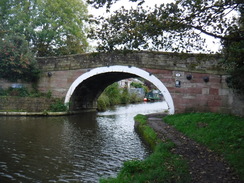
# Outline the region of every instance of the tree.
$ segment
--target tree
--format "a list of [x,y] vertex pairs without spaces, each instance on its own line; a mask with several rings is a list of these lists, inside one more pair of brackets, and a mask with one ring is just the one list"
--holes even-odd
[[[227,80],[228,86],[234,89],[238,93],[239,93],[244,96],[244,85],[243,81],[244,75],[244,40],[242,39],[233,39],[235,40],[229,39],[227,39],[223,41],[223,43],[224,47],[223,52],[225,56],[225,62],[224,62],[228,71],[229,71],[231,75]],[[242,38],[244,37],[244,6],[243,6],[241,7],[240,8],[240,16],[238,24],[238,28],[232,29],[227,37]]]
[[[102,16],[99,21],[101,24],[101,28],[94,30],[93,38],[100,39],[99,48],[103,50],[126,49],[151,49],[155,50],[162,49],[166,51],[182,51],[189,52],[193,50],[205,50],[204,40],[201,36],[201,33],[223,40],[229,39],[236,40],[241,38],[231,37],[226,37],[229,33],[229,27],[232,27],[236,25],[236,18],[229,18],[225,17],[232,12],[238,10],[243,4],[237,0],[235,1],[231,0],[227,1],[223,0],[207,0],[203,1],[195,0],[177,0],[175,3],[163,4],[152,9],[144,9],[141,5],[136,9],[127,10],[123,8],[115,13],[110,17],[105,19]],[[106,1],[94,0],[92,1],[93,5],[96,1],[98,5],[105,4]],[[109,0],[108,3],[112,3],[114,1]]]
[[36,55],[37,56],[60,55],[67,54],[80,53],[85,51],[88,45],[86,37],[87,27],[85,21],[87,18],[87,8],[85,4],[82,0],[68,0],[70,1],[62,0],[1,0],[0,5],[0,36],[2,37],[6,34],[16,34],[23,35],[28,42],[29,46]]
[[[138,3],[137,9],[133,9],[127,10],[123,8],[107,18],[100,17],[96,22],[101,22],[101,27],[91,31],[90,37],[99,40],[98,50],[109,51],[120,49],[125,50],[145,49],[184,52],[200,51],[209,52],[206,48],[205,39],[201,36],[204,34],[218,39],[222,42],[223,46],[222,52],[225,59],[224,63],[231,76],[229,80],[232,87],[244,94],[244,87],[242,83],[244,70],[244,61],[243,57],[244,53],[244,37],[243,14],[244,5],[243,0],[177,0],[173,3],[159,5],[152,8],[145,9],[141,5],[145,1],[141,0],[130,0]],[[100,7],[106,5],[108,8],[118,0],[89,0],[88,2],[96,7]],[[240,75],[242,77],[236,77]]]
[[[98,8],[103,7],[106,3],[106,7],[109,8],[110,8],[111,5],[116,2],[120,0],[87,0],[88,3],[93,5],[94,7]],[[139,4],[138,5],[142,4],[144,1],[145,0],[130,0],[131,2],[135,2],[139,1]]]
[[29,49],[27,41],[22,38],[23,37],[17,36],[6,36],[2,39],[0,39],[0,78],[3,78],[12,81],[17,81],[18,79],[31,82],[36,82],[39,77],[39,71],[36,67],[36,62],[33,54]]

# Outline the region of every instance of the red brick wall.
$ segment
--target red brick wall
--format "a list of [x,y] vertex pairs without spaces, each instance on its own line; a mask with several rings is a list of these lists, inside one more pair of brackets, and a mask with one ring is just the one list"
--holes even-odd
[[[244,101],[243,97],[238,96],[232,92],[232,90],[227,87],[225,80],[227,76],[212,74],[207,74],[179,71],[160,70],[156,70],[150,69],[148,71],[154,74],[157,78],[161,80],[168,89],[173,99],[176,113],[189,112],[215,112],[232,113],[238,115],[244,115]],[[175,86],[175,81],[177,80],[181,81],[181,85],[179,88]],[[210,77],[209,78],[209,82],[205,82],[202,78],[206,76]],[[193,75],[191,80],[187,80],[186,77],[189,74]],[[180,74],[180,76],[176,76],[176,74]],[[238,104],[236,103],[238,99]]]

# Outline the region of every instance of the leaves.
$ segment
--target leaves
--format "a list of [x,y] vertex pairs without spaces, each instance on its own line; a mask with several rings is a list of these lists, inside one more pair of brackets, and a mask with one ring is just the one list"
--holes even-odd
[[[0,20],[1,24],[0,29],[0,37],[4,36],[4,34],[15,33],[23,35],[28,42],[30,47],[36,54],[38,56],[59,55],[64,54],[79,53],[84,52],[88,45],[86,38],[87,29],[84,21],[87,19],[87,6],[80,0],[71,0],[67,1],[63,0],[4,0],[0,5],[0,10],[2,10],[0,14]],[[65,50],[64,53],[61,51]]]
[[[139,5],[136,9],[127,10],[123,8],[111,15],[111,17],[105,19],[102,17],[96,21],[100,22],[100,26],[93,29],[90,33],[89,37],[98,41],[98,51],[126,50],[157,50],[177,52],[211,52],[207,47],[206,41],[202,35],[206,35],[218,39],[222,42],[224,48],[222,51],[225,57],[224,65],[231,76],[229,80],[229,86],[233,88],[240,93],[244,94],[243,78],[244,62],[243,54],[244,46],[244,28],[243,24],[244,20],[244,3],[240,0],[181,0],[177,0],[173,3],[163,4],[154,7],[146,9]],[[108,3],[107,6],[110,7],[111,3],[114,3],[118,0],[93,0],[88,2],[95,5],[102,6]],[[136,3],[141,1],[132,0]]]
[[[100,27],[92,30],[90,37],[99,40],[99,50],[103,50],[128,49],[132,50],[139,49],[146,49],[170,51],[181,51],[185,52],[200,51],[207,51],[205,41],[202,37],[201,33],[223,40],[230,39],[225,36],[229,34],[230,28],[237,24],[236,19],[227,17],[227,15],[234,11],[238,11],[238,7],[242,5],[236,1],[229,2],[220,0],[208,0],[204,1],[194,0],[185,0],[183,1],[179,0],[174,3],[166,4],[162,4],[153,8],[148,8],[146,9],[139,5],[136,9],[127,10],[123,8],[116,12],[106,19],[100,17],[99,22],[101,22]],[[97,1],[93,0],[92,4],[96,3],[100,6],[106,3],[113,3],[117,1]]]
[[34,82],[38,79],[39,75],[39,71],[36,67],[34,56],[31,52],[28,47],[27,41],[22,38],[22,37],[10,35],[11,36],[7,36],[3,38],[5,39],[0,39],[0,78],[3,78],[12,81],[16,81],[19,79],[21,80]]

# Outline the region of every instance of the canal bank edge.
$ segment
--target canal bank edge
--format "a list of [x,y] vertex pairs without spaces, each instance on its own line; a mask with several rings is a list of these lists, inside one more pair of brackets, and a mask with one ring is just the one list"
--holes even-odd
[[4,111],[0,112],[0,116],[61,116],[70,115],[79,114],[85,112],[93,112],[96,110],[87,110],[85,111],[73,111],[57,112],[44,111],[42,112],[18,112]]
[[160,142],[160,140],[157,135],[157,134],[154,129],[149,126],[148,123],[148,117],[152,115],[154,115],[158,117],[161,116],[161,117],[160,121],[162,118],[163,117],[167,115],[166,113],[154,113],[146,116],[138,114],[140,115],[135,116],[134,121],[135,122],[134,125],[135,130],[139,135],[142,139],[142,140],[145,144],[149,145],[152,150],[154,150],[155,146]]
[[59,116],[72,114],[69,112],[49,112],[43,111],[45,112],[0,112],[0,116]]

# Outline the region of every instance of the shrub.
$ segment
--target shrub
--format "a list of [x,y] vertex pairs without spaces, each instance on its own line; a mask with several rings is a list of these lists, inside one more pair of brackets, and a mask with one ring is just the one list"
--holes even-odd
[[118,83],[113,83],[113,84],[109,86],[104,90],[104,94],[108,96],[109,98],[110,106],[112,106],[120,103],[120,90],[118,86]]
[[110,106],[109,97],[107,95],[103,94],[98,98],[97,103],[97,110],[100,111],[104,111]]
[[50,111],[53,112],[62,112],[67,111],[68,108],[67,107],[61,99],[57,99],[56,102],[50,105]]
[[123,104],[128,104],[130,101],[130,97],[129,93],[127,89],[123,89],[122,94],[120,100],[122,105]]
[[142,101],[142,98],[138,97],[139,96],[135,93],[131,93],[130,96],[130,103],[136,103]]

